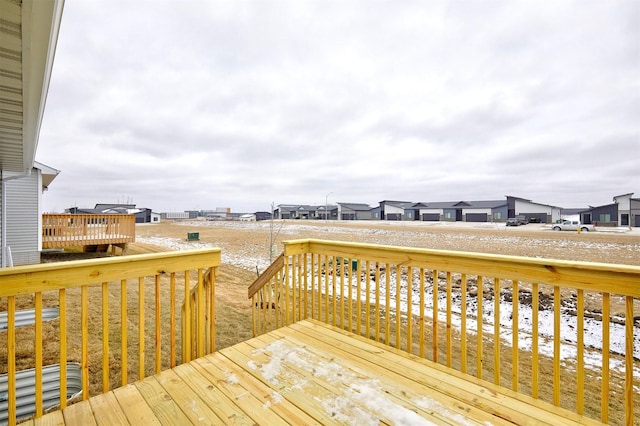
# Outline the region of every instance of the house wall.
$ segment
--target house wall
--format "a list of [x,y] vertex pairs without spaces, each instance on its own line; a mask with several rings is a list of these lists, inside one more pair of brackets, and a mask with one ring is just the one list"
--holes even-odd
[[372,218],[372,213],[369,211],[356,211],[356,220],[371,220]]
[[505,221],[508,217],[508,208],[506,205],[501,207],[492,209],[492,216],[494,221]]
[[385,220],[402,220],[404,215],[404,209],[390,205],[385,204],[384,209],[384,216]]
[[636,199],[631,199],[631,206],[630,204],[631,209],[630,224],[635,227],[640,227],[640,200]]
[[453,208],[455,209],[443,209],[442,215],[442,220],[445,221],[456,221],[456,211],[457,209]]
[[[636,212],[632,212],[632,204],[635,204],[635,200],[631,198],[633,194],[628,194],[614,197],[614,200],[617,206],[617,218],[616,218],[618,226],[638,226],[635,217]],[[624,214],[625,218],[622,218]]]
[[[588,224],[596,224],[599,226],[618,226],[618,204],[611,204],[593,208],[587,212],[583,212],[581,215],[581,222]],[[592,215],[590,216],[591,222],[589,222],[588,214]]]
[[553,208],[555,207],[540,204],[527,202],[522,200],[515,200],[515,215],[525,215],[530,216],[541,217],[537,214],[541,214],[543,213],[547,215],[545,223],[551,223],[555,222],[560,219],[561,212],[560,208]]
[[41,219],[39,209],[41,181],[40,170],[34,168],[31,175],[17,179],[6,181],[6,223],[6,242],[11,251],[13,265],[40,264],[41,235]]
[[469,213],[474,214],[472,213],[477,213],[490,215],[491,213],[491,208],[486,208],[484,209],[463,209],[463,215],[465,215]]

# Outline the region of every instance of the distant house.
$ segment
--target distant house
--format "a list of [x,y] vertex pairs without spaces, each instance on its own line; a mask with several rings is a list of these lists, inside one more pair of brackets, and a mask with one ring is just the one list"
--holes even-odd
[[617,220],[618,226],[629,226],[640,227],[640,199],[636,198],[632,198],[633,193],[630,193],[616,196],[612,197],[617,207]]
[[297,217],[297,210],[300,205],[280,204],[274,211],[274,218],[279,219],[292,219]]
[[371,212],[371,208],[368,204],[356,203],[343,203],[339,202],[337,205],[337,217],[341,220],[368,220],[372,219]]
[[47,190],[51,183],[60,171],[34,161],[34,165],[29,174],[21,173],[4,173],[2,184],[5,202],[2,228],[6,231],[2,234],[3,244],[7,249],[4,266],[32,264],[40,263],[40,254],[42,247],[42,230],[41,197],[43,192]]
[[[279,219],[337,219],[337,215],[338,207],[334,205],[324,205],[316,206],[312,205],[290,204],[279,204],[274,211],[274,218]],[[324,213],[326,209],[328,213]]]
[[260,211],[255,213],[256,221],[270,220],[272,216],[273,215],[269,212]]
[[241,214],[238,219],[241,221],[256,221],[256,215],[252,213],[244,213],[246,214]]
[[[301,205],[297,207],[295,212],[296,216],[294,217],[297,219],[314,219],[318,218],[318,215],[320,208],[316,206],[306,205]],[[324,207],[322,207],[322,211],[324,212]]]
[[593,207],[591,206],[587,209],[580,212],[580,219],[583,224],[593,224],[599,226],[617,226],[618,209],[618,205],[614,203],[610,204]]
[[143,223],[160,222],[160,215],[153,213],[151,209],[147,208],[137,208],[135,204],[111,204],[99,203],[93,208],[84,208],[72,207],[65,210],[67,213],[74,214],[135,214],[136,218],[135,223]]
[[562,210],[560,207],[537,203],[527,199],[510,196],[506,196],[508,208],[508,217],[524,216],[530,221],[536,221],[542,223],[553,223],[559,220]]
[[316,218],[324,220],[338,220],[338,205],[321,205],[316,208]]
[[415,210],[415,220],[430,221],[453,221],[476,222],[507,221],[507,200],[482,200],[480,201],[464,201],[442,202],[423,202],[414,204],[412,208]]
[[389,221],[414,220],[414,211],[413,207],[415,203],[406,201],[400,201],[384,200],[379,202],[380,212],[380,219]]
[[161,213],[161,218],[164,220],[176,220],[189,219],[189,213],[187,212],[163,212],[165,213]]

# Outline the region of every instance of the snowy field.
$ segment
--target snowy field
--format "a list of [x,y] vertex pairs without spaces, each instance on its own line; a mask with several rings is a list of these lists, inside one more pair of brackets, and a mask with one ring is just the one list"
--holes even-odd
[[[589,239],[554,241],[547,242],[543,239],[525,236],[505,230],[503,225],[487,224],[468,225],[477,228],[494,227],[500,231],[491,235],[477,234],[442,234],[448,244],[465,243],[471,241],[475,244],[494,244],[539,246],[552,243],[554,249],[602,252],[608,250],[618,250],[634,262],[640,251],[640,238],[634,238],[621,249],[620,243]],[[251,271],[264,270],[269,264],[269,251],[266,245],[238,242],[232,250],[225,249],[224,243],[186,241],[176,237],[137,237],[138,242],[157,245],[176,250],[215,247],[222,247],[222,262]],[[566,366],[577,366],[577,317],[569,313],[575,310],[575,299],[563,300],[562,313],[560,322],[561,358]],[[400,223],[393,223],[392,225],[357,229],[358,239],[368,243],[405,246],[415,239],[416,233]],[[585,317],[584,326],[585,366],[599,372],[602,364],[602,321]],[[343,226],[332,226],[328,224],[320,228],[316,224],[294,223],[276,230],[282,239],[296,239],[301,234],[323,235],[327,239],[332,239],[332,235],[343,234],[350,231]],[[612,355],[610,362],[610,370],[623,372],[626,337],[624,326],[615,322],[610,322],[610,348]],[[553,310],[541,309],[539,313],[539,352],[553,358],[553,335],[554,323]],[[532,310],[530,305],[519,303],[518,345],[524,350],[531,350],[532,340]],[[500,306],[500,338],[504,347],[511,346],[514,331],[512,327],[512,305],[510,301],[504,301],[504,288]],[[231,222],[200,222],[196,226],[269,232],[272,225],[268,221],[255,223]],[[493,318],[493,303],[485,300],[483,304],[484,335],[492,335],[494,331]],[[439,291],[438,296],[439,320],[446,324],[446,293]],[[453,325],[459,328],[462,311],[458,294],[453,301]],[[635,326],[633,340],[633,355],[636,360],[640,359],[640,327]],[[467,297],[466,318],[474,318],[477,313],[477,298]],[[420,313],[419,291],[414,285],[411,310],[415,316]],[[429,313],[433,305],[433,289],[430,285],[425,291],[425,311]],[[403,311],[407,312],[407,282],[404,276],[400,297]],[[476,333],[476,322],[467,320],[468,332]],[[640,363],[635,362],[634,377],[640,377]],[[421,225],[424,229],[433,226],[441,228],[448,225]],[[629,229],[617,230],[613,228],[609,232],[625,232]],[[391,283],[395,287],[396,278],[392,275]],[[182,222],[183,226],[194,226],[189,222]],[[542,246],[541,253],[548,252]],[[360,288],[366,288],[363,281]],[[440,285],[445,285],[441,277]],[[545,231],[555,235],[554,231]],[[395,288],[390,292],[395,295]],[[361,299],[366,300],[364,293]]]

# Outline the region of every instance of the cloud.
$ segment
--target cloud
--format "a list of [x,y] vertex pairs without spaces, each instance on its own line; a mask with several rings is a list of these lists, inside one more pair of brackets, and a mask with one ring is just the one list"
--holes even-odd
[[640,22],[638,2],[623,0],[605,4],[562,1],[541,8],[535,4],[495,1],[462,5],[446,1],[388,4],[383,2],[205,1],[84,1],[68,0],[65,9],[38,152],[39,161],[63,170],[44,197],[45,208],[59,210],[79,202],[84,206],[125,197],[158,211],[227,206],[236,211],[264,210],[273,202],[322,204],[328,192],[336,199],[374,204],[383,199],[434,201],[457,199],[497,199],[509,194],[557,205],[605,204],[617,193],[640,192]]

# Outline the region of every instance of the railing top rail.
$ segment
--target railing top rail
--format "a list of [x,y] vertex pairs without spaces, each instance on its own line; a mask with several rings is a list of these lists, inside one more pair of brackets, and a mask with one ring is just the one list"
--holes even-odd
[[248,289],[248,297],[249,299],[253,297],[275,274],[279,270],[284,266],[284,252],[275,259],[275,260],[251,285]]
[[126,256],[20,266],[9,268],[0,269],[0,297],[12,296],[62,288],[71,288],[89,284],[95,284],[117,280],[184,271],[190,269],[216,267],[221,264],[221,248],[216,248],[166,252]]
[[479,275],[494,276],[525,281],[570,286],[583,290],[607,292],[640,298],[640,270],[639,266],[525,257],[480,253],[449,251],[407,247],[403,247],[311,239],[284,241],[286,256],[304,253],[324,254],[349,258],[362,258],[402,266],[428,267],[434,269]]

